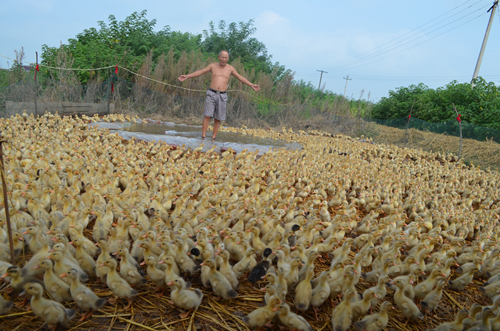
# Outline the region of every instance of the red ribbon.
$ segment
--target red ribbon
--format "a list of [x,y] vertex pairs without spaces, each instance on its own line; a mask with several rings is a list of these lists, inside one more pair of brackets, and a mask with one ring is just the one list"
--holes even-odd
[[457,118],[456,118],[459,123],[461,123],[461,114],[458,114]]
[[411,117],[411,115],[408,115],[408,119],[412,118]]
[[35,73],[34,80],[36,81],[37,72],[39,72],[39,65],[37,64],[35,68]]
[[115,84],[111,83],[111,92],[114,92],[114,85]]
[[118,74],[118,65],[116,65],[115,68],[115,74]]

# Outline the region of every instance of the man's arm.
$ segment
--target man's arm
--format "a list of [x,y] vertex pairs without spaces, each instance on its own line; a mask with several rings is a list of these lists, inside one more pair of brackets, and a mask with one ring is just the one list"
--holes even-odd
[[209,72],[211,72],[211,65],[208,65],[206,68],[199,70],[187,75],[181,75],[178,79],[182,82],[187,79],[197,77],[205,74]]
[[237,71],[233,68],[232,72],[231,74],[241,82],[249,86],[255,91],[256,91],[260,90],[260,86],[256,84],[253,84],[250,82],[244,77],[237,73]]

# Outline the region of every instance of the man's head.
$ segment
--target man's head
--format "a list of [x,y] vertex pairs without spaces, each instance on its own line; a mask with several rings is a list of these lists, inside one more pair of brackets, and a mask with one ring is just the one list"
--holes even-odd
[[229,59],[229,55],[228,51],[224,50],[221,50],[219,53],[218,57],[220,65],[226,65]]

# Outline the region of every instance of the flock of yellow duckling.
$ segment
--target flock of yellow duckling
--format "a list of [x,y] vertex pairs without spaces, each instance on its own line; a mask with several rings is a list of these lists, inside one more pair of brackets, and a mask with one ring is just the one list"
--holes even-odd
[[[64,302],[75,301],[85,319],[109,302],[127,301],[129,308],[142,286],[150,282],[157,286],[158,296],[168,294],[177,307],[185,311],[196,309],[205,296],[189,282],[197,278],[228,304],[238,296],[239,283],[247,280],[263,288],[265,305],[243,317],[241,321],[251,328],[274,324],[298,330],[314,330],[300,312],[331,308],[331,324],[334,331],[357,330],[377,331],[387,327],[391,307],[399,310],[407,321],[424,319],[427,312],[438,311],[444,290],[464,292],[473,280],[485,282],[481,290],[491,300],[492,306],[475,304],[457,314],[455,320],[437,326],[435,330],[500,330],[500,252],[497,245],[500,205],[498,173],[457,162],[454,156],[374,144],[349,137],[313,131],[305,132],[222,128],[226,130],[301,143],[303,150],[272,149],[263,154],[245,151],[240,153],[193,150],[154,142],[129,141],[88,122],[136,122],[136,118],[120,115],[74,118],[48,114],[37,118],[25,114],[0,120],[1,137],[4,141],[5,174],[15,256],[31,256],[24,265],[11,265],[5,209],[0,210],[0,274],[3,278],[0,315],[7,314],[21,291],[31,295],[30,304],[32,312],[49,325],[69,323],[78,313],[65,307]],[[88,279],[106,284],[114,298],[99,298],[85,283]],[[361,294],[356,286],[359,281],[374,284]],[[318,262],[330,264],[330,268],[320,273],[314,273]]]

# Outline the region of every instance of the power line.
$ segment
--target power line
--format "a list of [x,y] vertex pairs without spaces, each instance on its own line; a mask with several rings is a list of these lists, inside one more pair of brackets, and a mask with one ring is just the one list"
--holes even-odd
[[[363,66],[376,62],[380,61],[387,58],[401,53],[420,45],[424,43],[432,40],[443,35],[474,20],[478,18],[487,14],[486,12],[484,13],[479,15],[467,21],[460,25],[454,27],[446,31],[431,38],[414,45],[395,53],[386,56],[366,63],[357,65],[353,64],[355,66],[348,66],[345,68],[334,69],[333,71],[348,70],[349,70]],[[361,63],[363,62],[362,60]]]
[[[491,5],[487,5],[463,16],[455,20],[437,28],[431,31],[426,35],[424,35],[413,37],[405,42],[399,44],[377,52],[373,54],[365,56],[362,59],[356,60],[353,59],[343,65],[339,65],[338,68],[332,69],[332,70],[336,71],[348,68],[353,65],[356,65],[372,58],[376,58],[378,56],[385,55],[383,54],[397,49],[405,45],[422,38],[426,37],[430,34],[444,28],[477,12],[482,10]],[[445,32],[446,33],[467,23],[473,20],[473,18]],[[425,42],[434,39],[434,37],[424,41]],[[480,15],[474,18],[475,19],[483,15]],[[439,36],[445,33],[437,35]],[[416,45],[420,45],[420,43]]]
[[[417,30],[441,17],[446,15],[470,1],[471,0],[467,0],[467,1],[446,12],[427,22],[419,26],[414,29],[409,31],[382,44],[378,46],[374,49],[370,50],[358,55],[351,59],[342,61],[337,65],[343,65],[346,63],[352,62],[354,60],[361,57],[370,56],[369,53],[376,52],[376,50],[381,48],[386,45],[391,44],[409,34],[412,34],[413,32],[417,32],[421,33],[422,31],[417,31]],[[475,3],[462,10],[455,14],[445,19],[446,20],[468,9],[482,1],[480,0]],[[377,52],[383,52],[383,49]],[[425,28],[424,31],[429,28]]]

